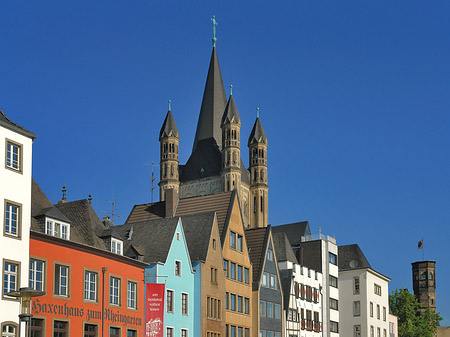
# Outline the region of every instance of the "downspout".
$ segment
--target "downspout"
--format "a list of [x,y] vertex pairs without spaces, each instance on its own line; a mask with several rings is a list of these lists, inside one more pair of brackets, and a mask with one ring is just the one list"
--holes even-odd
[[105,276],[107,269],[108,268],[104,267],[102,269],[103,280],[102,281],[102,337],[104,337],[104,331],[105,313]]

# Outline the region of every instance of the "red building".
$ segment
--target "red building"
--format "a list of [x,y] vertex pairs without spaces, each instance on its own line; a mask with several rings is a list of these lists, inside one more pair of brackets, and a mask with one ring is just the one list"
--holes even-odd
[[36,184],[33,189],[33,208],[32,228],[30,239],[30,286],[36,289],[45,291],[47,295],[33,299],[32,307],[32,337],[47,336],[67,337],[72,336],[114,336],[131,337],[143,335],[144,319],[144,270],[148,264],[122,255],[123,239],[113,229],[99,219],[87,200],[64,202],[52,205]]

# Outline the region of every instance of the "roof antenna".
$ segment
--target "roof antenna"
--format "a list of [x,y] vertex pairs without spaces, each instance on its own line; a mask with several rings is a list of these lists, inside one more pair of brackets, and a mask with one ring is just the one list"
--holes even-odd
[[257,118],[259,118],[259,112],[260,108],[258,107],[256,108],[257,112]]
[[218,23],[215,19],[215,15],[212,16],[214,17],[210,20],[213,22],[213,38],[212,40],[214,48],[217,40],[216,35],[216,27],[218,24]]
[[[143,165],[149,166],[150,164],[152,167],[151,187],[151,203],[153,203],[153,192],[156,187],[155,183],[156,179],[154,169],[155,166],[161,164],[158,162],[150,161]],[[169,99],[169,103],[170,105],[170,101]],[[170,111],[170,107],[169,105],[169,109]]]

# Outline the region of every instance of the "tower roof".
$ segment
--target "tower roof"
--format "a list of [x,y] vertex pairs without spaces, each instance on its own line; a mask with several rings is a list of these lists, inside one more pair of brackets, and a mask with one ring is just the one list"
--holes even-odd
[[160,131],[159,139],[161,140],[164,137],[172,135],[173,136],[179,138],[179,134],[175,121],[171,112],[171,110],[169,110],[166,116]]
[[193,152],[196,148],[199,141],[210,138],[214,138],[217,144],[220,146],[222,142],[220,123],[227,103],[226,96],[221,73],[219,63],[215,46],[214,45],[211,57],[204,93],[199,117],[193,146]]
[[254,142],[263,142],[267,144],[267,137],[266,135],[259,117],[257,117],[249,137],[248,141],[248,145],[252,144]]
[[230,96],[226,106],[225,111],[222,118],[221,125],[223,125],[227,123],[230,123],[233,119],[234,118],[235,123],[240,124],[240,117],[232,94]]

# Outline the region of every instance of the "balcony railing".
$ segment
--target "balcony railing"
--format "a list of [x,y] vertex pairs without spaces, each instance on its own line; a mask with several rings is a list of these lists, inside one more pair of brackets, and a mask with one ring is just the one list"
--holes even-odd
[[323,240],[331,242],[335,244],[336,244],[336,240],[335,237],[333,237],[319,233],[320,234],[307,235],[302,237],[301,240],[303,242],[319,240]]

